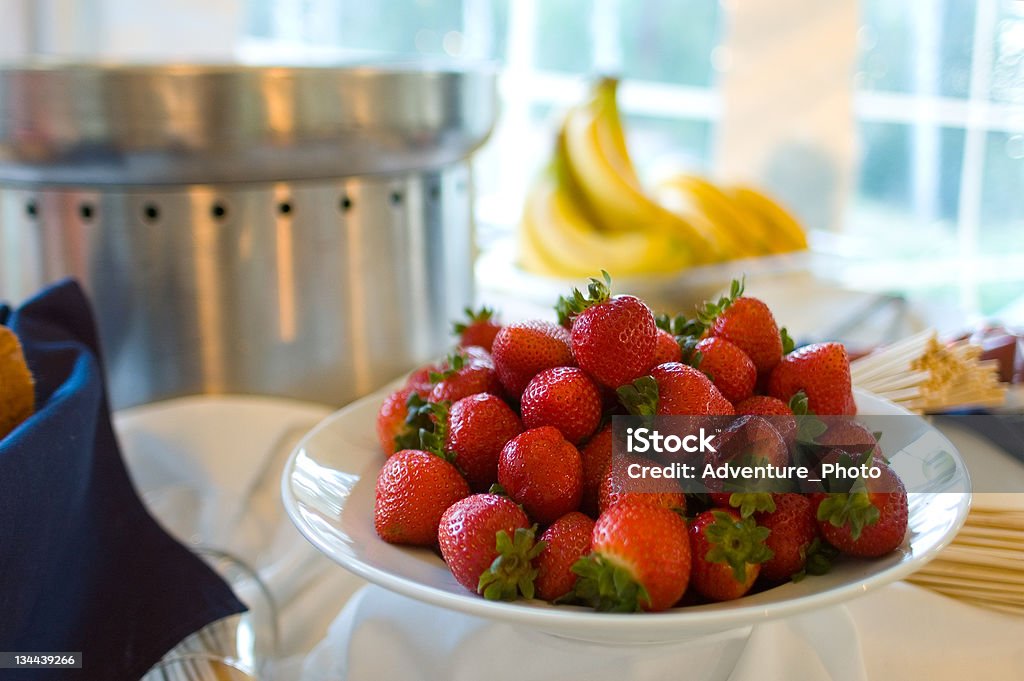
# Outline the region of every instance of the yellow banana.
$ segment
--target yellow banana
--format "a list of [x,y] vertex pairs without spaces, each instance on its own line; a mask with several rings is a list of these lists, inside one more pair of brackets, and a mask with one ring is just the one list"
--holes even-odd
[[776,201],[758,190],[745,186],[735,186],[726,191],[737,203],[758,216],[769,231],[769,241],[774,244],[773,252],[785,252],[806,249],[808,245],[805,231],[793,215]]
[[721,191],[716,185],[699,176],[679,173],[662,184],[671,186],[690,193],[699,208],[718,229],[723,242],[728,243],[732,258],[758,256],[769,252],[769,244],[766,235],[761,234],[760,223],[751,220],[735,206],[732,199]]
[[620,276],[650,272],[669,272],[678,270],[688,265],[685,252],[673,244],[671,235],[659,231],[606,233],[595,230],[587,216],[580,211],[578,202],[560,176],[557,166],[543,172],[530,190],[520,228],[520,265],[527,269],[550,275],[568,277],[586,276],[601,268]]
[[614,100],[614,91],[605,90],[597,93],[589,103],[569,111],[560,134],[567,170],[599,228],[609,232],[636,231],[670,232],[678,236],[677,243],[689,252],[689,261],[695,263],[715,261],[715,250],[705,237],[686,220],[661,206],[643,191],[638,182],[628,156],[622,153],[625,144]]

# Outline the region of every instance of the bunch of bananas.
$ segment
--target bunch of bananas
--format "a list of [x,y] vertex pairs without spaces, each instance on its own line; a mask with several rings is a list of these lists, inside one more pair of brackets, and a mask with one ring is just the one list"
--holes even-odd
[[677,272],[693,266],[755,256],[787,252],[806,248],[806,237],[799,223],[781,206],[757,190],[747,187],[720,187],[699,176],[679,173],[660,182],[652,194],[644,191],[630,158],[616,100],[617,79],[605,78],[598,81],[588,101],[569,110],[559,128],[552,159],[530,189],[520,225],[518,245],[519,265],[530,271],[548,276],[579,277],[603,268],[615,276]]

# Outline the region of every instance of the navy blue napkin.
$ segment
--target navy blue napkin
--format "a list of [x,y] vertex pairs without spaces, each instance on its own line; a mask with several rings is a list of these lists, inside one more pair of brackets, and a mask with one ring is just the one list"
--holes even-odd
[[49,288],[15,311],[0,307],[0,321],[18,334],[36,381],[37,413],[0,442],[0,652],[83,652],[82,670],[0,670],[0,679],[56,679],[75,678],[116,681],[139,678],[184,637],[211,622],[246,609],[223,580],[202,561],[166,533],[146,511],[130,482],[111,424],[94,324],[89,304],[78,285],[68,280]]

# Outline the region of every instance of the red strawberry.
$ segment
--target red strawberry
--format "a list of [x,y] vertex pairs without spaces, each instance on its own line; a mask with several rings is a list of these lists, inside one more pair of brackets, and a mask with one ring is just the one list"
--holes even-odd
[[498,470],[498,482],[511,498],[522,505],[531,518],[544,525],[549,524],[561,516],[579,508],[582,483],[582,462],[578,451],[555,427],[545,426],[526,431],[512,439],[503,449],[499,457]]
[[635,415],[730,415],[734,414],[732,405],[703,373],[685,364],[672,362],[660,365],[651,370],[650,376],[637,379],[633,384],[620,387],[618,392],[621,402]]
[[484,355],[478,354],[455,354],[448,359],[448,367],[441,373],[431,374],[431,379],[437,381],[428,397],[431,402],[446,402],[453,403],[466,397],[480,393],[502,394],[503,389],[490,358]]
[[539,372],[528,384],[521,397],[521,409],[524,426],[528,429],[549,425],[558,429],[566,439],[576,445],[593,434],[600,422],[602,411],[602,396],[599,388],[583,370],[575,367],[556,367]]
[[761,563],[771,558],[771,552],[763,543],[770,532],[758,526],[753,518],[742,519],[734,510],[714,510],[701,513],[694,519],[689,529],[693,562],[691,584],[698,593],[714,601],[724,601],[741,597],[752,587],[761,569]]
[[470,493],[468,485],[456,468],[443,458],[418,450],[403,450],[393,454],[386,462],[377,476],[374,521],[377,534],[387,542],[413,545],[432,546],[437,540],[438,523],[447,508]]
[[903,543],[908,523],[908,499],[904,484],[892,469],[883,462],[874,459],[871,464],[880,467],[881,475],[878,479],[859,477],[848,492],[813,495],[818,503],[816,515],[819,529],[828,542],[844,553],[860,557],[879,557],[892,551]]
[[809,498],[801,494],[785,493],[774,495],[775,511],[756,513],[755,518],[757,523],[771,531],[764,543],[775,555],[761,565],[761,576],[770,581],[780,581],[787,580],[804,571],[814,542],[818,535],[814,506]]
[[499,330],[493,344],[493,357],[498,376],[510,397],[518,400],[530,380],[538,373],[546,369],[561,366],[572,366],[576,364],[570,348],[570,337],[566,329],[550,322],[536,320],[511,324]]
[[783,353],[783,344],[779,329],[769,307],[761,300],[750,297],[737,297],[720,312],[709,330],[710,335],[728,340],[740,348],[751,360],[759,373],[771,371],[781,360]]
[[617,612],[662,611],[673,607],[686,590],[691,571],[691,554],[685,521],[673,511],[649,504],[625,502],[616,505],[601,515],[593,529],[592,555],[577,562],[572,569],[579,576],[573,592],[578,599],[600,610]]
[[793,416],[794,412],[786,403],[774,397],[761,395],[754,395],[735,405],[736,415],[753,415],[766,416],[789,446],[795,440],[797,425],[796,420]]
[[396,437],[400,435],[406,426],[406,418],[408,414],[407,401],[412,389],[408,387],[404,387],[389,394],[382,403],[378,413],[376,424],[376,432],[382,451],[389,456],[396,451]]
[[734,403],[741,402],[752,395],[757,378],[757,371],[752,361],[739,347],[728,341],[717,337],[710,337],[702,340],[696,344],[695,350],[700,353],[699,370],[709,376],[714,384],[725,398]]
[[782,437],[769,421],[759,416],[740,416],[730,422],[715,439],[717,451],[708,455],[708,461],[717,466],[725,462],[746,463],[746,459],[762,459],[769,465],[780,468],[789,464],[789,451]]
[[603,428],[580,450],[582,462],[582,487],[581,510],[595,519],[599,514],[599,496],[601,486],[612,460],[613,437],[611,424]]
[[655,354],[652,363],[655,366],[669,362],[680,362],[682,353],[680,346],[673,335],[667,331],[659,328],[656,337]]
[[785,356],[772,372],[769,384],[769,394],[786,402],[801,390],[807,394],[809,408],[817,415],[851,415],[856,413],[853,405],[849,362],[845,348],[841,343],[830,342],[805,346]]
[[532,599],[537,572],[532,563],[544,546],[534,542],[534,532],[524,511],[507,497],[490,494],[477,494],[465,498],[451,505],[441,517],[437,537],[442,556],[458,582],[468,590],[482,595],[489,600],[514,600],[519,594]]
[[610,277],[605,273],[605,283],[593,278],[589,287],[589,297],[585,298],[577,291],[573,292],[577,313],[572,325],[572,350],[578,364],[604,386],[616,388],[646,374],[653,364],[658,330],[653,314],[648,306],[637,297],[626,295],[610,296]]
[[465,309],[466,321],[458,322],[453,325],[454,332],[460,336],[459,346],[463,347],[478,346],[490,352],[495,337],[502,327],[494,321],[494,310],[483,306],[480,310],[474,311],[470,308]]
[[575,584],[578,576],[570,569],[578,560],[590,553],[594,521],[582,513],[571,512],[558,519],[542,534],[541,539],[545,546],[534,562],[538,572],[535,582],[537,597],[547,601],[553,601],[569,593]]
[[819,444],[841,449],[848,452],[857,453],[864,453],[871,452],[873,458],[882,458],[883,454],[873,433],[865,426],[851,419],[841,418],[828,419],[828,429],[815,440]]
[[425,399],[428,397],[434,385],[430,378],[431,375],[442,370],[436,365],[432,364],[428,364],[417,369],[410,374],[406,381],[405,386]]
[[601,514],[617,504],[625,502],[639,503],[659,506],[685,514],[686,508],[686,497],[682,491],[675,492],[665,491],[650,492],[630,491],[623,489],[613,467],[609,466],[600,484],[598,505]]
[[505,445],[523,430],[519,417],[502,399],[489,393],[480,393],[461,399],[452,405],[449,412],[445,448],[454,455],[454,463],[465,475],[472,489],[479,492],[486,491],[497,479],[498,458]]

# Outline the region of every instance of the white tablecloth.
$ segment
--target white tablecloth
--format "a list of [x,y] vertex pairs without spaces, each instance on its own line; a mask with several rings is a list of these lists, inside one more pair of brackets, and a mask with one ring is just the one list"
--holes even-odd
[[[132,476],[154,514],[182,541],[220,547],[239,556],[257,569],[280,607],[281,657],[272,676],[306,681],[392,679],[553,679],[728,679],[732,681],[875,681],[917,679],[960,681],[966,678],[1024,679],[1024,620],[975,608],[901,582],[847,604],[713,638],[671,646],[624,648],[590,646],[439,609],[367,585],[317,553],[295,530],[283,512],[279,496],[281,468],[289,450],[303,432],[328,412],[324,407],[260,398],[210,398],[188,398],[123,412],[115,419]],[[1024,468],[979,439],[956,440],[976,477],[992,469],[1024,476]]]

